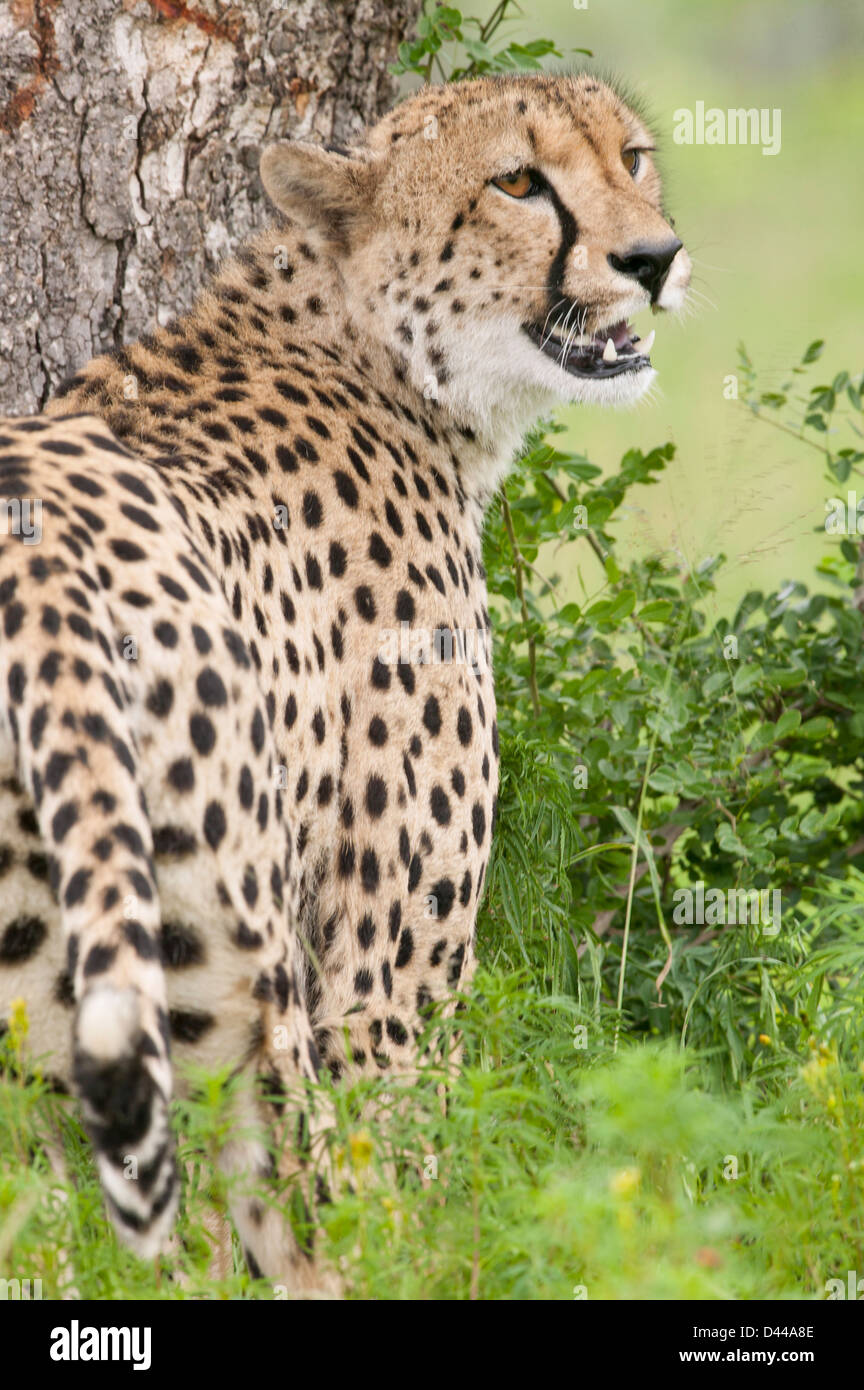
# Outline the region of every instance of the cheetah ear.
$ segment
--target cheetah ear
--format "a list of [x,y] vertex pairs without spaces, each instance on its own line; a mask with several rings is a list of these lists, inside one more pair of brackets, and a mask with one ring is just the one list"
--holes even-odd
[[260,172],[265,190],[275,206],[293,220],[323,236],[333,250],[348,251],[370,205],[374,173],[372,165],[361,156],[306,143],[294,142],[269,146],[261,153]]

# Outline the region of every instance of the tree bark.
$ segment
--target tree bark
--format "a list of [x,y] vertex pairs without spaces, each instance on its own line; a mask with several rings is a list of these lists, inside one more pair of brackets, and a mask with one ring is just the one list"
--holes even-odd
[[421,0],[247,0],[231,6],[215,0],[0,0],[0,411],[27,414],[39,409],[58,382],[95,355],[187,310],[201,285],[229,250],[273,216],[257,173],[261,145],[286,136],[341,142],[349,139],[393,102],[396,87],[386,68],[417,17]]

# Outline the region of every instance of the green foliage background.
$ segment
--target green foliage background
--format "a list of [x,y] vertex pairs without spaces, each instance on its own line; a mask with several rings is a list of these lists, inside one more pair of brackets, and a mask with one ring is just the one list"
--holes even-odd
[[[353,1185],[322,1211],[324,1251],[342,1268],[349,1297],[395,1299],[824,1299],[827,1280],[864,1272],[864,1088],[862,1084],[864,884],[864,704],[858,537],[821,537],[819,562],[785,583],[718,599],[725,558],[642,553],[620,540],[627,508],[686,461],[671,442],[627,449],[614,469],[571,447],[572,434],[553,424],[533,436],[491,514],[486,543],[502,747],[499,823],[480,928],[482,968],[456,1020],[429,1025],[461,1033],[465,1062],[442,1108],[439,1073],[431,1068],[405,1101],[386,1079],[325,1091],[338,1112],[330,1153]],[[230,1078],[196,1075],[178,1114],[189,1169],[176,1254],[157,1271],[120,1250],[106,1221],[85,1138],[69,1114],[64,1133],[75,1184],[60,1192],[42,1145],[62,1103],[26,1074],[26,1017],[21,1013],[3,1043],[11,1079],[0,1088],[0,1277],[42,1278],[49,1295],[72,1283],[84,1298],[279,1297],[268,1283],[249,1280],[238,1251],[230,1278],[211,1278],[205,1215],[224,1210],[229,1191],[213,1164],[232,1131]],[[824,370],[818,341],[765,383],[742,347],[733,363],[742,388],[736,407],[757,438],[782,433],[785,446],[817,468],[825,496],[861,479],[862,375]],[[555,53],[552,41],[512,42],[500,27],[506,4],[472,27],[454,9],[430,6],[417,42],[402,49],[400,68],[424,79],[447,60],[446,74],[538,64]],[[674,892],[701,882],[720,889],[767,888],[781,892],[780,920],[725,927],[675,924]]]
[[[691,303],[686,318],[651,320],[658,334],[652,357],[660,373],[651,400],[640,402],[636,413],[572,408],[561,413],[567,447],[585,453],[608,474],[633,441],[673,440],[677,458],[649,491],[635,489],[618,518],[617,531],[628,556],[681,552],[691,568],[721,548],[728,557],[708,604],[718,617],[753,587],[779,588],[790,575],[809,574],[820,558],[825,492],[817,455],[756,424],[724,394],[728,375],[738,372],[737,345],[744,337],[766,390],[776,389],[805,343],[826,335],[834,373],[847,364],[859,367],[864,274],[859,229],[864,221],[864,180],[857,177],[857,132],[864,122],[864,7],[848,0],[593,0],[577,7],[573,0],[522,0],[508,9],[501,42],[550,38],[564,57],[544,59],[546,67],[590,64],[580,50],[592,49],[595,66],[618,75],[643,101],[654,132],[667,201],[694,262]],[[782,150],[772,158],[755,146],[675,144],[675,112],[701,101],[708,107],[780,110]],[[493,0],[466,0],[462,10],[485,18]],[[566,574],[567,591],[578,600],[583,594],[578,574]],[[580,572],[593,585],[598,571],[586,560]]]

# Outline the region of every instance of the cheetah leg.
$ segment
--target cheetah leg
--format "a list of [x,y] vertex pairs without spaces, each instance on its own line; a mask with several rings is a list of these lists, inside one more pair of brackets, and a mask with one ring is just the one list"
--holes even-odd
[[[231,1223],[224,1211],[208,1202],[201,1213],[200,1220],[210,1244],[211,1252],[206,1272],[207,1280],[222,1283],[233,1274],[233,1244]],[[184,1245],[175,1227],[167,1241],[165,1252],[170,1260],[183,1261]],[[196,1282],[178,1262],[171,1274],[172,1279],[180,1287],[193,1292]],[[187,1193],[195,1178],[196,1162],[191,1159],[186,1161]]]
[[[332,1121],[322,1089],[313,1089],[321,1067],[297,967],[297,939],[287,930],[281,959],[256,988],[261,1011],[260,1049],[247,1068],[247,1086],[240,1091],[231,1142],[221,1152],[220,1163],[229,1181],[229,1206],[251,1275],[271,1280],[275,1299],[331,1299],[340,1297],[340,1281],[322,1258],[314,1227],[317,1206],[328,1199],[333,1186],[327,1164],[326,1132]],[[292,1211],[301,1217],[302,1230],[299,1236],[291,1219]],[[248,1191],[248,1178],[254,1180],[254,1191]]]
[[[51,1188],[51,1198],[63,1209],[68,1209],[69,1201],[68,1187],[72,1185],[63,1147],[62,1135],[58,1126],[49,1138],[44,1141],[44,1150],[57,1185]],[[75,1285],[75,1268],[73,1259],[65,1245],[61,1245],[57,1250],[57,1293],[62,1300],[80,1300],[81,1295]]]
[[232,1228],[229,1220],[224,1213],[211,1207],[206,1210],[201,1221],[212,1241],[212,1252],[208,1270],[208,1277],[214,1281],[221,1282],[229,1278],[233,1272],[233,1251]]
[[[246,1135],[232,1140],[223,1150],[220,1161],[229,1180],[231,1213],[251,1276],[270,1280],[274,1299],[307,1300],[340,1298],[340,1281],[315,1250],[314,1235],[310,1235],[317,1197],[308,1198],[309,1176],[299,1155],[298,1130],[310,1124],[308,1107],[299,1110],[297,1097],[288,1098],[282,1093],[277,1100],[280,1112],[277,1122],[270,1124],[267,1142],[254,1132],[262,1133],[260,1107],[249,1094],[238,1120]],[[289,1208],[296,1203],[299,1192],[305,1235],[299,1240],[291,1221]],[[258,1179],[255,1192],[243,1191],[250,1174]],[[271,1185],[272,1196],[266,1196],[266,1186]]]

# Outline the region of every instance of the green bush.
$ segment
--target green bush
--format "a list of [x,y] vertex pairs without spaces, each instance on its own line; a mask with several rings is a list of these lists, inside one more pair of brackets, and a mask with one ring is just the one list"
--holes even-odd
[[[651,484],[673,460],[673,446],[626,453],[618,473],[607,478],[585,457],[559,453],[538,436],[510,481],[489,528],[487,544],[503,753],[499,836],[482,934],[508,966],[532,963],[560,990],[615,1001],[628,1031],[677,1038],[701,1049],[717,1083],[754,1077],[768,1090],[785,1053],[796,1054],[818,1022],[830,1027],[830,1041],[854,1046],[858,1039],[861,923],[864,912],[864,692],[860,680],[864,618],[853,600],[859,551],[847,536],[837,540],[818,574],[833,590],[812,592],[798,579],[772,594],[748,593],[732,616],[710,623],[706,611],[722,555],[690,569],[671,556],[624,565],[609,530],[632,487]],[[684,913],[678,889],[712,889],[779,894],[779,918],[736,926],[679,929]],[[832,388],[814,387],[804,403],[808,431],[823,428],[844,387],[849,412],[831,427],[852,434],[861,415],[860,392],[843,372]],[[535,566],[550,554],[578,572],[589,551],[599,577],[582,602],[558,604],[555,578],[536,579]],[[864,456],[834,447],[826,457],[829,484],[837,489],[837,469]],[[750,383],[747,404],[762,410]]]

